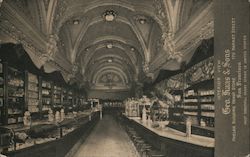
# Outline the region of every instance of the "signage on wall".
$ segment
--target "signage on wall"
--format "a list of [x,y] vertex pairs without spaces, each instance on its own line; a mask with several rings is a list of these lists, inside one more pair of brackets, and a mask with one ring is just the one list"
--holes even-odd
[[215,70],[216,110],[215,117],[216,115],[215,124],[215,157],[245,157],[249,156],[249,142],[250,138],[249,121],[249,2],[246,0],[220,0],[215,2]]

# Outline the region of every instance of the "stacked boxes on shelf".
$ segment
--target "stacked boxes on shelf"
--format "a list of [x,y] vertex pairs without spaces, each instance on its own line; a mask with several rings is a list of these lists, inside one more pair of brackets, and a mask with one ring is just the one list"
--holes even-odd
[[62,107],[62,102],[61,104],[62,100],[62,88],[56,85],[54,86],[53,95],[53,107],[55,108]]
[[24,95],[24,87],[25,89],[24,82],[24,72],[18,71],[17,69],[4,65],[8,67],[3,68],[7,71],[3,72],[5,73],[5,78],[4,78],[7,82],[5,85],[6,92],[5,95],[6,100],[5,105],[7,109],[7,124],[12,124],[19,123],[23,121],[24,101],[25,100]]
[[41,88],[42,96],[42,110],[43,112],[47,112],[50,108],[51,110],[52,104],[52,83],[49,81],[42,80],[42,90]]
[[185,91],[184,96],[184,115],[187,117],[192,120],[192,124],[194,124],[198,125],[199,123],[198,113],[199,108],[198,97],[197,93],[194,89],[190,89],[190,90]]
[[3,124],[3,120],[2,116],[3,118],[4,108],[4,85],[3,70],[3,65],[0,61],[0,125],[1,125]]
[[38,77],[35,75],[31,73],[29,73],[27,74],[28,78],[28,101],[27,99],[28,103],[28,111],[32,113],[37,112],[39,112],[39,90]]
[[198,92],[200,96],[201,113],[201,121],[205,122],[205,125],[210,127],[214,127],[215,108],[214,101],[214,90],[212,89],[209,89],[205,90],[201,90]]

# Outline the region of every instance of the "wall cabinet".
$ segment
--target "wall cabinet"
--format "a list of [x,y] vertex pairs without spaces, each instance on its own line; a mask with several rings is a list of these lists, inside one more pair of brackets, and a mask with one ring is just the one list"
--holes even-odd
[[54,111],[60,111],[62,108],[66,110],[66,112],[72,112],[78,109],[76,106],[81,106],[83,97],[78,94],[82,101],[76,101],[75,99],[74,88],[71,88],[69,85],[65,84],[62,85],[45,76],[33,73],[26,70],[20,70],[11,66],[6,62],[0,61],[0,118],[0,125],[5,125],[22,123],[25,110],[26,111],[30,111],[32,119],[42,119],[47,118],[48,112],[50,109]]

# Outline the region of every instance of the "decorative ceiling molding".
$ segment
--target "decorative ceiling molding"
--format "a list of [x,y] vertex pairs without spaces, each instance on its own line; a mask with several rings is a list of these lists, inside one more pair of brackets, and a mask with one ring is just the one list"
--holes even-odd
[[[9,5],[8,3],[4,3],[4,7],[1,7],[1,12],[3,15],[1,18],[2,22],[0,24],[1,31],[3,32],[10,37],[17,43],[21,43],[32,59],[37,67],[40,68],[41,66],[45,64],[49,64],[55,68],[53,69],[59,70],[63,73],[67,74],[71,70],[67,70],[70,66],[66,64],[64,58],[63,60],[54,58],[55,57],[58,50],[57,42],[58,44],[58,39],[57,35],[51,34],[48,37],[35,27],[34,26],[28,18],[19,10],[13,6],[13,4]],[[62,64],[58,65],[58,62],[64,63]]]
[[167,34],[164,34],[168,36],[165,40],[165,47],[166,45],[165,51],[167,51],[167,55],[163,53],[160,53],[151,63],[150,70],[153,71],[158,71],[165,64],[167,64],[168,60],[175,60],[175,63],[179,63],[186,59],[186,55],[192,55],[197,47],[203,39],[207,39],[213,37],[214,33],[213,34],[214,28],[213,30],[214,25],[213,22],[214,18],[213,9],[213,4],[212,2],[205,5],[203,10],[201,10],[195,14],[197,16],[193,16],[188,23],[177,31],[175,35],[171,33]]
[[[145,43],[140,33],[140,32],[133,21],[129,21],[127,18],[118,16],[116,20],[118,22],[120,22],[129,26],[136,36],[138,41],[139,41],[140,45],[137,46],[133,45],[134,47],[138,47],[139,52],[142,47],[142,50],[140,51],[144,52],[145,59],[148,58],[149,60],[149,52]],[[100,17],[96,18],[91,20],[93,21],[85,21],[85,23],[82,28],[81,32],[79,34],[75,43],[74,48],[72,55],[72,60],[74,60],[75,59],[77,55],[76,53],[78,52],[82,52],[82,49],[80,45],[82,45],[81,42],[83,40],[84,36],[88,31],[89,28],[94,25],[98,23],[103,22],[103,19]],[[130,45],[132,45],[134,42],[133,43],[131,39]],[[113,39],[105,39],[108,40],[115,40]],[[109,37],[111,37],[110,35]],[[125,41],[124,43],[126,43]]]
[[[33,10],[35,18],[37,18],[36,21],[37,25],[41,32],[44,32],[42,33],[47,34],[47,30],[46,17],[46,9],[47,11],[46,5],[43,0],[38,0],[40,1],[36,0],[38,1],[31,1],[32,4],[33,2]],[[34,7],[35,6],[37,7]]]
[[122,67],[122,69],[126,70],[126,71],[132,75],[135,73],[136,73],[136,71],[135,67],[132,66],[125,61],[121,59],[117,58],[117,56],[106,56],[102,58],[101,59],[95,60],[94,64],[89,64],[86,68],[89,70],[87,71],[86,72],[87,76],[90,72],[90,70],[93,71],[98,70],[98,68],[99,68],[106,65],[110,65]]
[[97,71],[95,72],[97,73],[93,73],[95,74],[91,76],[92,83],[95,83],[97,79],[98,76],[102,75],[102,73],[111,72],[116,72],[120,75],[121,75],[122,78],[124,78],[124,81],[127,85],[127,83],[131,82],[131,77],[127,75],[128,74],[121,69],[117,67],[107,66],[106,66],[101,68]]
[[154,10],[155,8],[154,12],[156,13],[157,18],[159,18],[161,22],[159,23],[162,30],[162,32],[167,32],[172,28],[169,26],[172,26],[168,23],[170,22],[169,20],[171,15],[169,15],[169,13],[167,9],[165,7],[164,1],[167,1],[165,0],[153,0],[154,2]]
[[[180,62],[188,60],[202,40],[213,36],[213,2],[208,0],[198,2],[189,0],[147,0],[142,2],[138,0],[77,0],[37,0],[29,1],[11,0],[9,1],[4,1],[0,4],[1,10],[0,34],[8,35],[8,41],[12,41],[15,43],[21,43],[32,59],[38,67],[45,66],[49,71],[60,70],[66,80],[74,81],[83,83],[88,81],[92,82],[100,73],[113,70],[127,78],[129,85],[136,81],[144,81],[148,78],[154,79],[157,75],[160,69],[175,68],[179,68]],[[108,60],[109,57],[113,57],[110,63]],[[6,38],[1,36],[0,40]]]
[[114,53],[112,54],[107,54],[91,59],[87,65],[90,67],[91,67],[91,63],[93,65],[92,63],[96,64],[100,62],[98,61],[103,61],[103,60],[107,61],[107,59],[113,59],[113,61],[119,61],[119,63],[120,63],[127,67],[127,66],[132,68],[130,69],[134,72],[136,68],[136,65],[134,65],[128,60],[126,59],[128,58],[123,58],[123,57]]
[[146,63],[150,62],[150,52],[147,47],[145,41],[143,39],[142,35],[140,35],[140,32],[134,21],[135,20],[130,20],[131,25],[130,26],[134,31],[141,45],[143,53],[144,53],[145,62],[148,62]]
[[53,31],[54,20],[56,13],[57,6],[58,0],[50,0],[48,4],[47,14],[45,15],[47,15],[46,18],[47,34],[48,34],[57,33]]
[[163,3],[166,9],[167,23],[168,21],[169,26],[170,27],[166,29],[166,31],[171,33],[175,34],[175,33],[178,29],[177,25],[180,17],[178,16],[180,12],[182,3],[184,3],[184,0],[173,0],[175,1],[169,0],[163,0]]
[[[102,53],[99,51],[102,51],[102,49],[106,49],[106,48],[105,44],[103,44],[99,46],[92,51],[89,51],[88,54],[84,55],[84,61],[82,65],[83,66],[85,67],[91,62],[89,61],[96,57],[98,57],[98,54]],[[134,60],[136,59],[132,56],[134,55],[129,54],[131,53],[127,51],[121,47],[115,44],[113,46],[114,48],[113,49],[117,48],[119,49],[121,53],[125,54],[125,56],[127,57],[123,58],[131,62],[131,66],[132,64],[135,68],[137,65],[137,60]],[[115,52],[111,52],[116,50],[109,50],[111,51],[110,54],[115,54]]]
[[98,64],[98,66],[96,63],[96,66],[92,67],[93,70],[86,72],[89,77],[90,75],[90,78],[92,78],[91,76],[96,75],[100,69],[102,69],[106,67],[109,67],[109,69],[113,69],[112,68],[116,69],[120,69],[121,71],[125,71],[123,72],[127,75],[126,76],[130,78],[130,80],[132,80],[132,76],[134,75],[128,67],[124,67],[121,63],[115,62],[109,63],[106,61],[107,62],[102,62],[102,64]]
[[96,77],[95,84],[99,84],[99,83],[103,84],[108,83],[113,83],[126,84],[125,78],[123,78],[123,76],[119,73],[115,71],[113,72],[103,71],[105,72],[103,72],[99,75]]
[[104,63],[100,65],[95,66],[93,70],[91,72],[90,70],[87,76],[89,78],[93,78],[94,75],[98,74],[98,72],[99,72],[106,69],[106,68],[109,69],[115,69],[119,71],[123,71],[124,75],[125,73],[126,75],[129,79],[131,82],[133,74],[126,68],[124,68],[124,66],[119,63],[115,62],[110,63],[106,62],[107,63]]
[[2,22],[0,23],[0,27],[3,29],[7,30],[11,33],[15,35],[20,41],[23,40],[30,40],[37,47],[43,51],[45,51],[44,46],[47,42],[46,40],[46,36],[44,35],[36,29],[30,21],[18,10],[17,10],[11,6],[7,3],[3,3],[6,4],[1,8],[2,18],[1,16]]
[[[82,4],[78,4],[74,6],[70,6],[66,11],[63,9],[58,9],[62,11],[59,13],[58,14],[58,19],[61,18],[61,19],[62,20],[58,21],[57,28],[58,29],[67,21],[72,18],[77,16],[86,14],[89,11],[99,7],[108,6],[116,6],[130,10],[132,12],[136,12],[134,11],[140,12],[144,14],[153,18],[159,25],[163,26],[162,21],[155,15],[154,8],[144,3],[137,3],[129,4],[128,2],[122,1],[116,0],[118,1],[108,0],[105,1],[101,0],[95,0],[97,1],[88,2],[87,4],[83,2]],[[66,8],[66,5],[61,5],[61,8]],[[66,1],[65,4],[67,3]]]
[[[128,51],[127,51],[125,47],[134,47],[133,42],[131,41],[129,41],[118,36],[105,36],[103,37],[102,37],[95,39],[96,40],[89,43],[94,44],[92,45],[88,45],[87,43],[84,50],[82,50],[82,56],[84,59],[84,63],[85,63],[89,60],[94,56],[95,52],[102,48],[106,47],[105,46],[104,44],[108,42],[113,41],[113,46],[116,48],[118,48],[125,52],[131,59],[134,64],[137,64],[137,59],[136,62],[134,57],[132,60],[131,56],[132,58],[135,54],[136,55],[138,59],[139,56],[143,61],[143,56],[142,54],[138,55],[139,52],[136,50],[133,51],[134,55],[128,54],[132,52]],[[91,49],[87,51],[86,52],[86,48],[90,48],[95,46],[94,45],[102,45],[102,46],[94,48],[95,49]],[[119,44],[119,45],[117,44],[118,42]],[[122,46],[123,45],[125,46]]]
[[81,45],[81,42],[83,38],[89,27],[89,20],[90,19],[86,18],[81,30],[79,33],[79,34],[76,39],[73,45],[72,46],[71,58],[71,62],[74,62],[76,58],[78,52],[81,52],[81,47],[84,45]]

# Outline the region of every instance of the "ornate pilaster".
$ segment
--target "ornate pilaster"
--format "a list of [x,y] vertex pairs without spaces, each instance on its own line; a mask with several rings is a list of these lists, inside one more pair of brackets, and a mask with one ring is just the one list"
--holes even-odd
[[213,7],[213,3],[209,3],[198,15],[189,20],[191,21],[181,28],[176,32],[171,32],[171,30],[166,30],[163,32],[162,41],[159,41],[160,45],[162,46],[162,50],[166,52],[165,53],[161,53],[152,60],[150,64],[150,70],[153,71],[157,71],[165,65],[170,62],[170,61],[175,63],[173,64],[179,64],[183,61],[186,60],[188,55],[192,55],[203,39],[208,39],[214,36],[214,26],[213,19],[214,21]]

